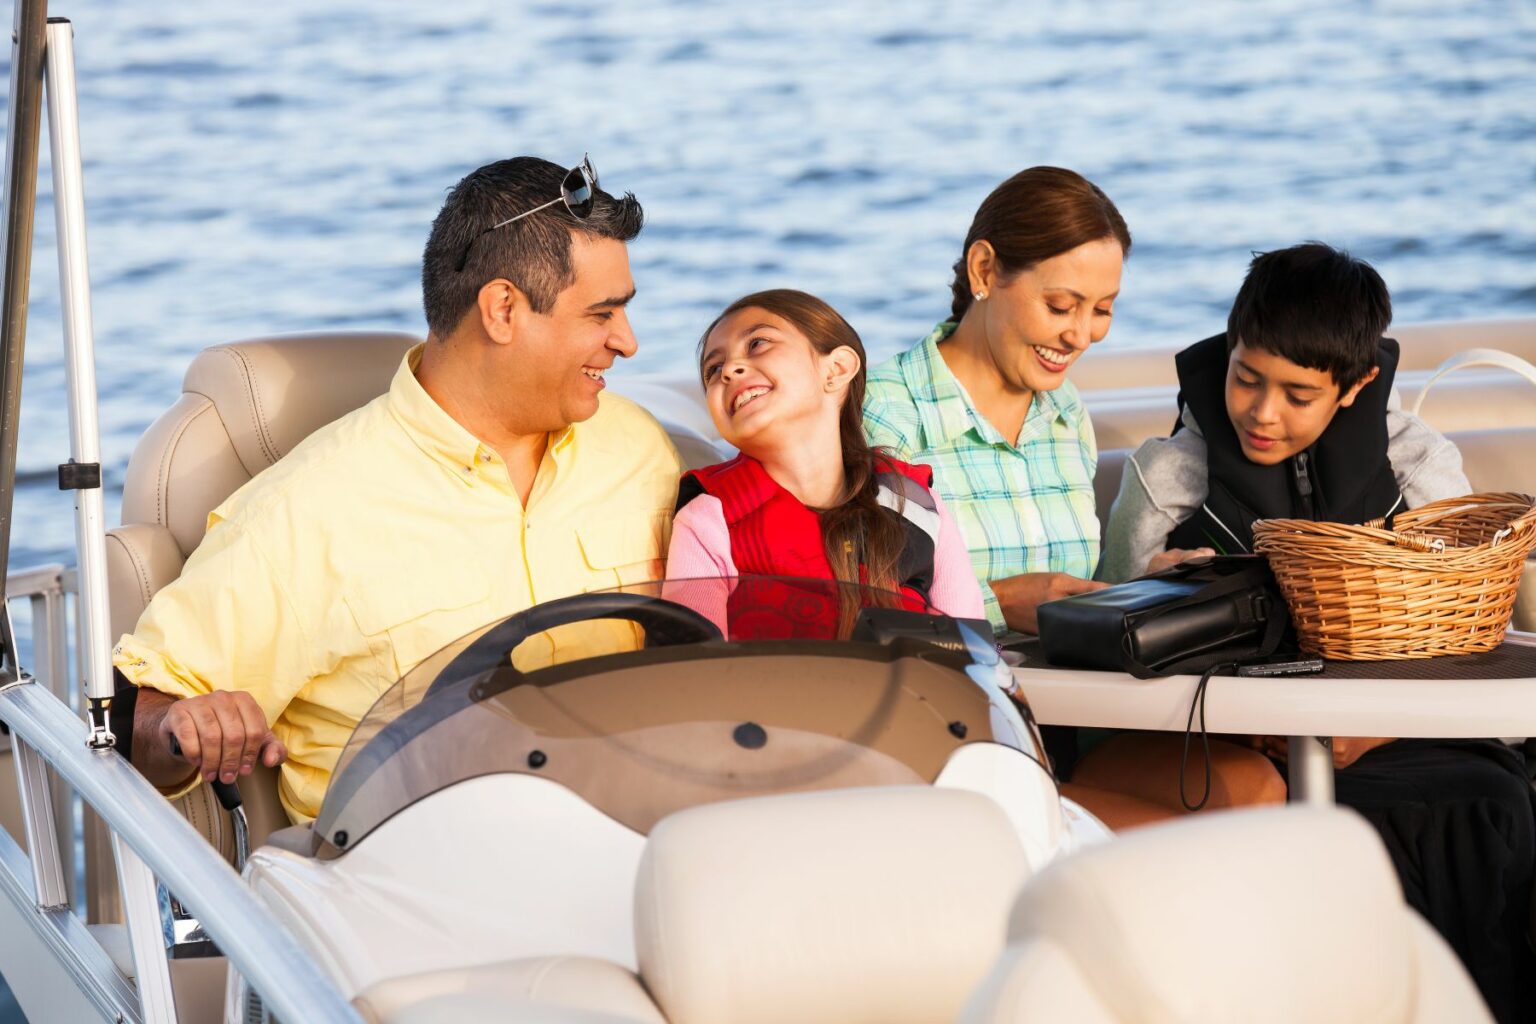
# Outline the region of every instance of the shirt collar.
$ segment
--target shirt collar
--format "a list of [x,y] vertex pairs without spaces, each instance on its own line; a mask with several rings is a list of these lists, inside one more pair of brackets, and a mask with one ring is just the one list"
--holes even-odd
[[[473,480],[482,464],[500,459],[491,449],[445,411],[422,387],[416,376],[425,344],[417,344],[406,353],[391,383],[387,400],[391,411],[417,445],[425,452],[464,479]],[[570,449],[574,428],[570,426],[550,436],[547,453],[557,460]]]
[[910,394],[918,398],[917,407],[923,430],[931,446],[955,440],[974,428],[985,438],[990,427],[974,410],[973,403],[948,367],[937,346],[952,334],[958,325],[956,321],[948,320],[938,324],[902,361],[905,383]]
[[[939,350],[939,345],[953,334],[959,324],[954,320],[946,320],[938,324],[903,361],[903,371],[908,392],[921,399],[917,404],[924,432],[932,444],[950,443],[973,431],[978,439],[987,444],[1010,444],[978,410],[963,386],[949,369]],[[1053,423],[1070,421],[1066,403],[1059,391],[1036,392],[1019,439],[1020,444],[1031,439]]]

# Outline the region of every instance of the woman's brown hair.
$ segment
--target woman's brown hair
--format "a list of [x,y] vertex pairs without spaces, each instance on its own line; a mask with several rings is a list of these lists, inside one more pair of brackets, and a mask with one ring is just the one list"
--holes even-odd
[[[820,512],[824,548],[835,577],[842,582],[869,586],[881,592],[899,591],[898,566],[905,543],[905,532],[898,520],[878,503],[877,453],[865,439],[862,422],[867,360],[861,339],[851,325],[824,300],[794,289],[773,289],[750,294],[732,303],[706,328],[698,346],[701,358],[710,333],[726,318],[741,309],[758,308],[785,319],[803,333],[817,352],[824,355],[846,345],[857,354],[860,365],[848,385],[839,417],[841,452],[847,495],[841,503]],[[858,609],[857,604],[842,600],[839,636],[847,636]],[[861,562],[865,575],[860,578]]]
[[1039,165],[1017,173],[997,187],[979,206],[965,240],[960,258],[954,265],[952,316],[959,321],[973,301],[966,258],[975,242],[985,240],[992,245],[1002,275],[1006,278],[1084,244],[1113,237],[1127,255],[1131,247],[1131,235],[1117,208],[1102,190],[1072,170]]

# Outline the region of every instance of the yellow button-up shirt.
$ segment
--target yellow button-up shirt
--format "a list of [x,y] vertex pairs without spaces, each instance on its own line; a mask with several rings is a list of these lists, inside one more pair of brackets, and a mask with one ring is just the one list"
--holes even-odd
[[[502,460],[435,403],[414,377],[421,347],[408,353],[387,394],[318,431],[210,513],[207,533],[177,580],[158,592],[134,629],[114,649],[114,664],[133,683],[185,698],[219,689],[249,691],[290,753],[281,773],[281,799],[295,821],[313,820],[347,737],[378,697],[424,658],[462,635],[542,601],[660,577],[681,464],[671,442],[652,416],[627,399],[604,393],[594,417],[551,436],[525,510]],[[567,660],[614,647],[604,630],[566,630],[533,638],[519,650],[518,664]]]

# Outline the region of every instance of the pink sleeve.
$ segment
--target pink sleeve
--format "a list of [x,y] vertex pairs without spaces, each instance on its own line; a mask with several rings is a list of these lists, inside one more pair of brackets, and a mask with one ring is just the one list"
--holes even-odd
[[674,517],[667,558],[666,575],[668,579],[733,577],[737,575],[731,553],[729,532],[719,499],[709,494],[701,494],[688,502]]
[[968,550],[958,528],[939,495],[933,492],[936,509],[940,522],[938,539],[935,546],[933,583],[929,594],[931,605],[951,617],[979,619],[987,618],[979,582],[974,573]]
[[723,583],[718,581],[735,577],[737,573],[731,554],[729,532],[719,499],[702,493],[688,502],[674,517],[668,552],[663,597],[694,609],[708,618],[728,637],[727,602],[734,581]]

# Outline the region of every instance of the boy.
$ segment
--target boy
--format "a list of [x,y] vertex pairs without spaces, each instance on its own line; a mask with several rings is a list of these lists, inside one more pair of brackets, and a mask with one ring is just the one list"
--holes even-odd
[[1198,554],[1251,552],[1253,521],[1276,517],[1359,523],[1471,491],[1456,446],[1417,418],[1400,410],[1392,388],[1399,350],[1396,342],[1381,336],[1390,321],[1390,298],[1381,277],[1369,265],[1322,244],[1309,243],[1255,257],[1232,308],[1226,331],[1178,354],[1180,420],[1172,437],[1147,440],[1129,459],[1109,521],[1098,578],[1118,583]]
[[[1400,349],[1382,334],[1391,319],[1389,291],[1369,264],[1316,242],[1256,256],[1234,302],[1226,333],[1198,343],[1178,355],[1180,417],[1172,437],[1146,441],[1128,461],[1108,525],[1099,578],[1118,582],[1201,554],[1251,552],[1253,522],[1278,517],[1358,523],[1471,491],[1454,444],[1398,407],[1391,390]],[[1339,738],[1333,741],[1337,801],[1357,810],[1378,828],[1411,903],[1455,947],[1499,1021],[1532,1020],[1532,980],[1536,970],[1526,938],[1536,846],[1531,790],[1515,752],[1496,742]],[[1259,746],[1283,752],[1283,745],[1261,738]]]

